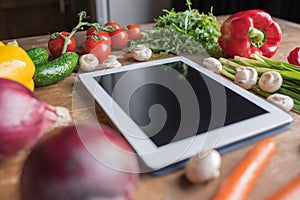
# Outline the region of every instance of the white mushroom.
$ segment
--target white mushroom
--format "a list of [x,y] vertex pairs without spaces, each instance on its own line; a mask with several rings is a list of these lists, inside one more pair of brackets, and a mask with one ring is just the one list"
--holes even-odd
[[283,79],[280,73],[275,71],[271,71],[263,73],[259,80],[259,86],[261,90],[267,92],[271,93],[277,91],[282,85]]
[[258,75],[257,71],[255,69],[251,67],[246,67],[242,66],[237,68],[236,69],[236,73],[234,82],[238,85],[245,89],[250,89],[256,84]]
[[92,71],[97,70],[95,69],[99,66],[99,62],[96,56],[92,54],[85,54],[80,57],[79,62],[80,68],[84,70],[85,71]]
[[267,101],[268,101],[273,104],[282,109],[283,110],[288,112],[288,111],[292,110],[293,106],[294,106],[294,102],[292,98],[286,95],[280,94],[272,94],[274,95],[270,95],[267,99]]
[[102,66],[105,68],[113,68],[122,66],[122,64],[116,59],[119,58],[115,55],[109,55],[107,59],[103,61]]
[[186,165],[185,170],[185,175],[186,177],[190,182],[195,184],[200,183],[204,183],[209,181],[215,178],[219,177],[220,173],[221,161],[221,157],[219,153],[215,150],[211,150],[211,151],[204,153],[200,153],[190,158]]
[[152,55],[152,50],[144,45],[142,44],[138,45],[132,50],[132,55],[135,60],[140,61],[145,61],[150,59]]
[[217,59],[212,57],[207,57],[209,58],[204,58],[203,62],[203,66],[211,71],[213,71],[215,73],[219,74],[222,70],[222,66],[221,62]]

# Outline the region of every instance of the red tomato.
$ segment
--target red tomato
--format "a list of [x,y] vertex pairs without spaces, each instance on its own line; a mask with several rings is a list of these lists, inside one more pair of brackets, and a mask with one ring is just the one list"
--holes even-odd
[[96,39],[95,37],[89,36],[85,41],[82,46],[82,49],[85,54],[90,53],[95,55],[98,59],[101,64],[108,56],[111,52],[111,50],[110,46],[105,40],[101,39]]
[[100,32],[95,32],[91,35],[93,36],[94,35],[100,36],[98,37],[102,40],[105,40],[110,47],[111,45],[111,38],[108,32],[104,31],[98,31]]
[[94,36],[96,35],[100,37],[100,39],[102,39],[106,41],[107,41],[107,43],[110,47],[111,43],[111,39],[109,33],[106,31],[98,31],[94,28],[96,27],[91,26],[87,31],[87,35],[88,37],[90,36]]
[[112,26],[115,30],[123,28],[121,26],[121,25],[116,22],[108,22],[104,25],[107,26]]
[[97,32],[95,27],[92,26],[88,28],[86,35],[89,36],[93,33],[96,32]]
[[127,46],[128,40],[128,34],[126,30],[122,29],[118,29],[110,33],[111,41],[111,48],[114,49],[118,50],[122,49]]
[[[52,35],[48,42],[48,48],[52,56],[57,57],[61,56],[63,47],[64,45],[64,38],[60,35],[58,35],[54,36],[56,34]],[[69,39],[67,47],[67,52],[74,52],[76,49],[76,43],[74,38],[73,36]],[[61,32],[62,35],[67,37],[71,33],[65,32]],[[54,37],[52,37],[53,35]]]
[[128,26],[127,24],[128,34],[129,40],[138,40],[142,38],[142,33],[141,35],[142,30],[140,26],[137,24],[129,24]]

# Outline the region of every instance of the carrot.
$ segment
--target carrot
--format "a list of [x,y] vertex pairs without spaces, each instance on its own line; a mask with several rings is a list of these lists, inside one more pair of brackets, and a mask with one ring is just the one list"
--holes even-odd
[[246,156],[234,169],[225,179],[218,189],[216,193],[213,197],[213,200],[242,200],[247,199],[249,194],[257,180],[259,176],[264,169],[275,152],[276,146],[275,141],[271,138],[267,138],[255,144],[256,145]]
[[268,196],[267,200],[292,200],[299,199],[300,197],[300,175],[299,175],[291,181],[279,190],[273,194],[269,197]]

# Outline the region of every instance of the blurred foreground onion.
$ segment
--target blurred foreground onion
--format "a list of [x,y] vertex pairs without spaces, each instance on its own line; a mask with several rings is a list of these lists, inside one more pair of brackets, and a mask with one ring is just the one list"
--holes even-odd
[[64,107],[52,106],[35,96],[33,92],[19,83],[5,78],[0,78],[0,162],[5,161],[15,155],[20,151],[34,144],[42,134],[56,127],[65,126],[71,124],[71,117],[68,110]]
[[43,138],[33,149],[24,166],[21,177],[21,194],[22,200],[103,200],[110,200],[114,199],[119,200],[128,200],[132,198],[138,178],[138,165],[136,155],[125,140],[113,130],[105,126],[97,124],[83,125],[72,126],[65,128],[58,134]]

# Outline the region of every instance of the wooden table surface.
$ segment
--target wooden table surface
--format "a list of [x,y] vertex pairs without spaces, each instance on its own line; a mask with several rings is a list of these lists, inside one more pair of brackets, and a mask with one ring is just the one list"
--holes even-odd
[[[141,174],[136,193],[135,200],[200,200],[210,199],[221,182],[233,168],[245,155],[253,146],[252,144],[226,154],[222,155],[221,177],[206,184],[192,185],[184,178],[182,170],[160,177],[155,177],[147,173]],[[274,136],[277,143],[277,150],[275,155],[259,178],[249,198],[253,200],[262,199],[277,190],[298,174],[300,173],[300,115],[293,112],[289,113],[295,118],[290,129]],[[75,122],[78,123],[94,120],[109,125],[113,127],[113,125],[103,112],[82,90],[76,80],[77,73],[74,73],[58,83],[46,87],[36,88],[35,93],[42,99],[52,105],[66,107],[70,110]],[[0,200],[19,200],[19,179],[23,163],[31,149],[27,149],[7,162],[0,164]],[[293,48],[300,45],[299,35],[300,33],[300,25],[277,19],[283,31],[283,36],[280,48],[273,58],[280,60],[285,61],[288,54]],[[26,50],[35,47],[42,47],[47,48],[47,43],[49,35],[26,38],[22,38],[18,39],[19,45]],[[124,65],[133,62],[131,58],[125,55],[121,60]],[[76,40],[82,42],[84,36],[84,32],[76,34]],[[47,134],[52,134],[59,130],[57,129]],[[124,52],[114,52],[118,54],[124,54]]]

